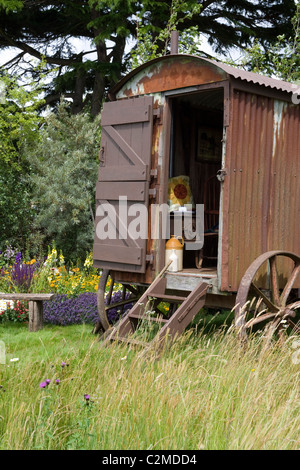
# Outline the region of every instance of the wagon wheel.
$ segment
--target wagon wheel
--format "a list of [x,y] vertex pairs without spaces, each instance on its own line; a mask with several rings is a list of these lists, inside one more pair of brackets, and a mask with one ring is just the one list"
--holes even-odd
[[[300,302],[298,298],[298,289],[293,289],[295,281],[300,272],[300,257],[291,252],[277,251],[271,251],[263,254],[256,259],[250,266],[245,273],[241,281],[237,294],[235,312],[235,324],[243,341],[247,342],[247,333],[257,324],[268,321],[269,335],[278,332],[281,339],[283,338],[283,324],[290,326],[295,332],[300,333],[299,322],[294,320],[297,314],[296,311],[300,306]],[[288,276],[283,283],[278,268],[279,260],[283,258],[290,259]],[[257,283],[259,276],[266,276],[269,282],[266,289],[259,288]],[[251,309],[256,310],[250,319],[246,318]],[[258,302],[255,309],[255,300]]]
[[[121,314],[123,313],[125,305],[129,304],[134,303],[140,298],[141,294],[140,289],[126,284],[122,284],[122,291],[121,298],[116,301],[112,299],[113,295],[113,291],[115,280],[111,278],[109,286],[108,293],[106,294],[107,289],[110,275],[110,270],[104,269],[101,274],[98,286],[97,295],[97,307],[99,319],[95,326],[94,331],[95,334],[104,329],[106,331],[111,328],[112,324],[109,320],[108,313],[110,310],[118,308]],[[132,294],[129,299],[127,295],[128,292]]]

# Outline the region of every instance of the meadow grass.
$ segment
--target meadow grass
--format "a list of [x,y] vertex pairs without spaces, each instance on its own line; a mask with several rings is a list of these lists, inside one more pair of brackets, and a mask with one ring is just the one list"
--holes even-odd
[[[0,323],[0,338],[6,346],[6,363],[0,366],[0,449],[27,450],[39,449],[60,450],[70,449],[137,450],[195,450],[300,449],[300,436],[299,366],[292,359],[291,339],[282,347],[276,344],[267,349],[263,348],[263,340],[259,336],[252,338],[246,351],[242,350],[233,331],[219,329],[208,334],[203,330],[190,329],[168,350],[158,359],[151,352],[146,355],[131,346],[115,343],[103,349],[96,336],[91,335],[91,325],[60,327],[47,325],[38,333],[29,333],[25,324]],[[51,383],[43,389],[38,385],[48,378]]]

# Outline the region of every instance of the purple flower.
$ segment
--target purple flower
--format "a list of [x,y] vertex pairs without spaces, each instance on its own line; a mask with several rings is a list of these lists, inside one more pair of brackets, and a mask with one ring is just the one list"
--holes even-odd
[[46,379],[46,380],[40,383],[39,386],[41,388],[45,388],[49,385],[51,381],[50,379]]
[[90,395],[86,394],[85,393],[84,397],[87,402],[89,401],[90,397]]
[[59,379],[55,379],[57,380],[55,381],[58,386],[60,382],[60,380]]
[[[56,294],[52,301],[46,301],[43,303],[44,311],[44,319],[45,323],[67,326],[67,325],[87,323],[92,324],[99,322],[99,318],[97,308],[97,293],[83,293],[75,297],[71,297],[65,294]],[[114,323],[121,318],[120,308],[114,308],[108,311],[108,319],[110,323]],[[122,291],[117,291],[113,293],[111,303],[119,302],[122,298]],[[124,312],[132,306],[129,299],[129,303],[125,305]],[[129,297],[130,293],[125,296]]]
[[16,255],[16,261],[15,259],[16,264],[20,264],[21,262],[21,252],[18,252]]
[[12,268],[11,273],[11,279],[14,285],[15,285],[20,289],[25,290],[27,293],[33,281],[33,277],[34,271],[39,267],[39,263],[32,264],[21,263],[21,252],[17,253],[17,254],[15,263]]

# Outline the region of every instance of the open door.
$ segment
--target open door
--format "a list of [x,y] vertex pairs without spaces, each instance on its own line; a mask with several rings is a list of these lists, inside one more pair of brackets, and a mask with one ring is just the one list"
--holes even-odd
[[[99,155],[100,162],[98,182],[96,188],[96,208],[95,235],[93,252],[94,266],[113,270],[140,273],[144,273],[146,269],[146,246],[148,235],[148,222],[144,219],[143,227],[137,227],[141,218],[138,209],[148,215],[150,173],[151,165],[153,117],[153,97],[147,96],[105,103],[103,107],[101,122],[102,128],[101,147]],[[140,233],[140,237],[136,237],[137,233]],[[131,231],[130,227],[135,227]]]

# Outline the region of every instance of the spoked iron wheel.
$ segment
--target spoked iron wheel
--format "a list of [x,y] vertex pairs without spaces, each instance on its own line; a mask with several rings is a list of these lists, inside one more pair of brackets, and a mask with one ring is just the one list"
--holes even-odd
[[95,335],[102,330],[107,331],[114,325],[109,319],[109,310],[117,309],[121,316],[123,314],[125,305],[133,304],[141,297],[141,289],[138,287],[136,288],[130,285],[122,284],[122,290],[117,300],[113,297],[115,281],[110,275],[110,271],[105,269],[104,269],[101,274],[98,286],[97,295],[97,306],[99,321],[95,326],[94,331]]
[[[299,290],[294,288],[295,282],[300,273],[300,257],[291,252],[277,251],[270,251],[259,256],[250,266],[245,273],[241,281],[237,294],[235,312],[235,325],[243,342],[247,342],[248,334],[257,325],[266,323],[269,330],[269,335],[277,333],[280,339],[283,339],[284,326],[289,326],[295,333],[300,333],[299,321],[297,321],[297,309],[300,309]],[[284,277],[281,267],[284,266]],[[263,288],[259,287],[264,284]]]

